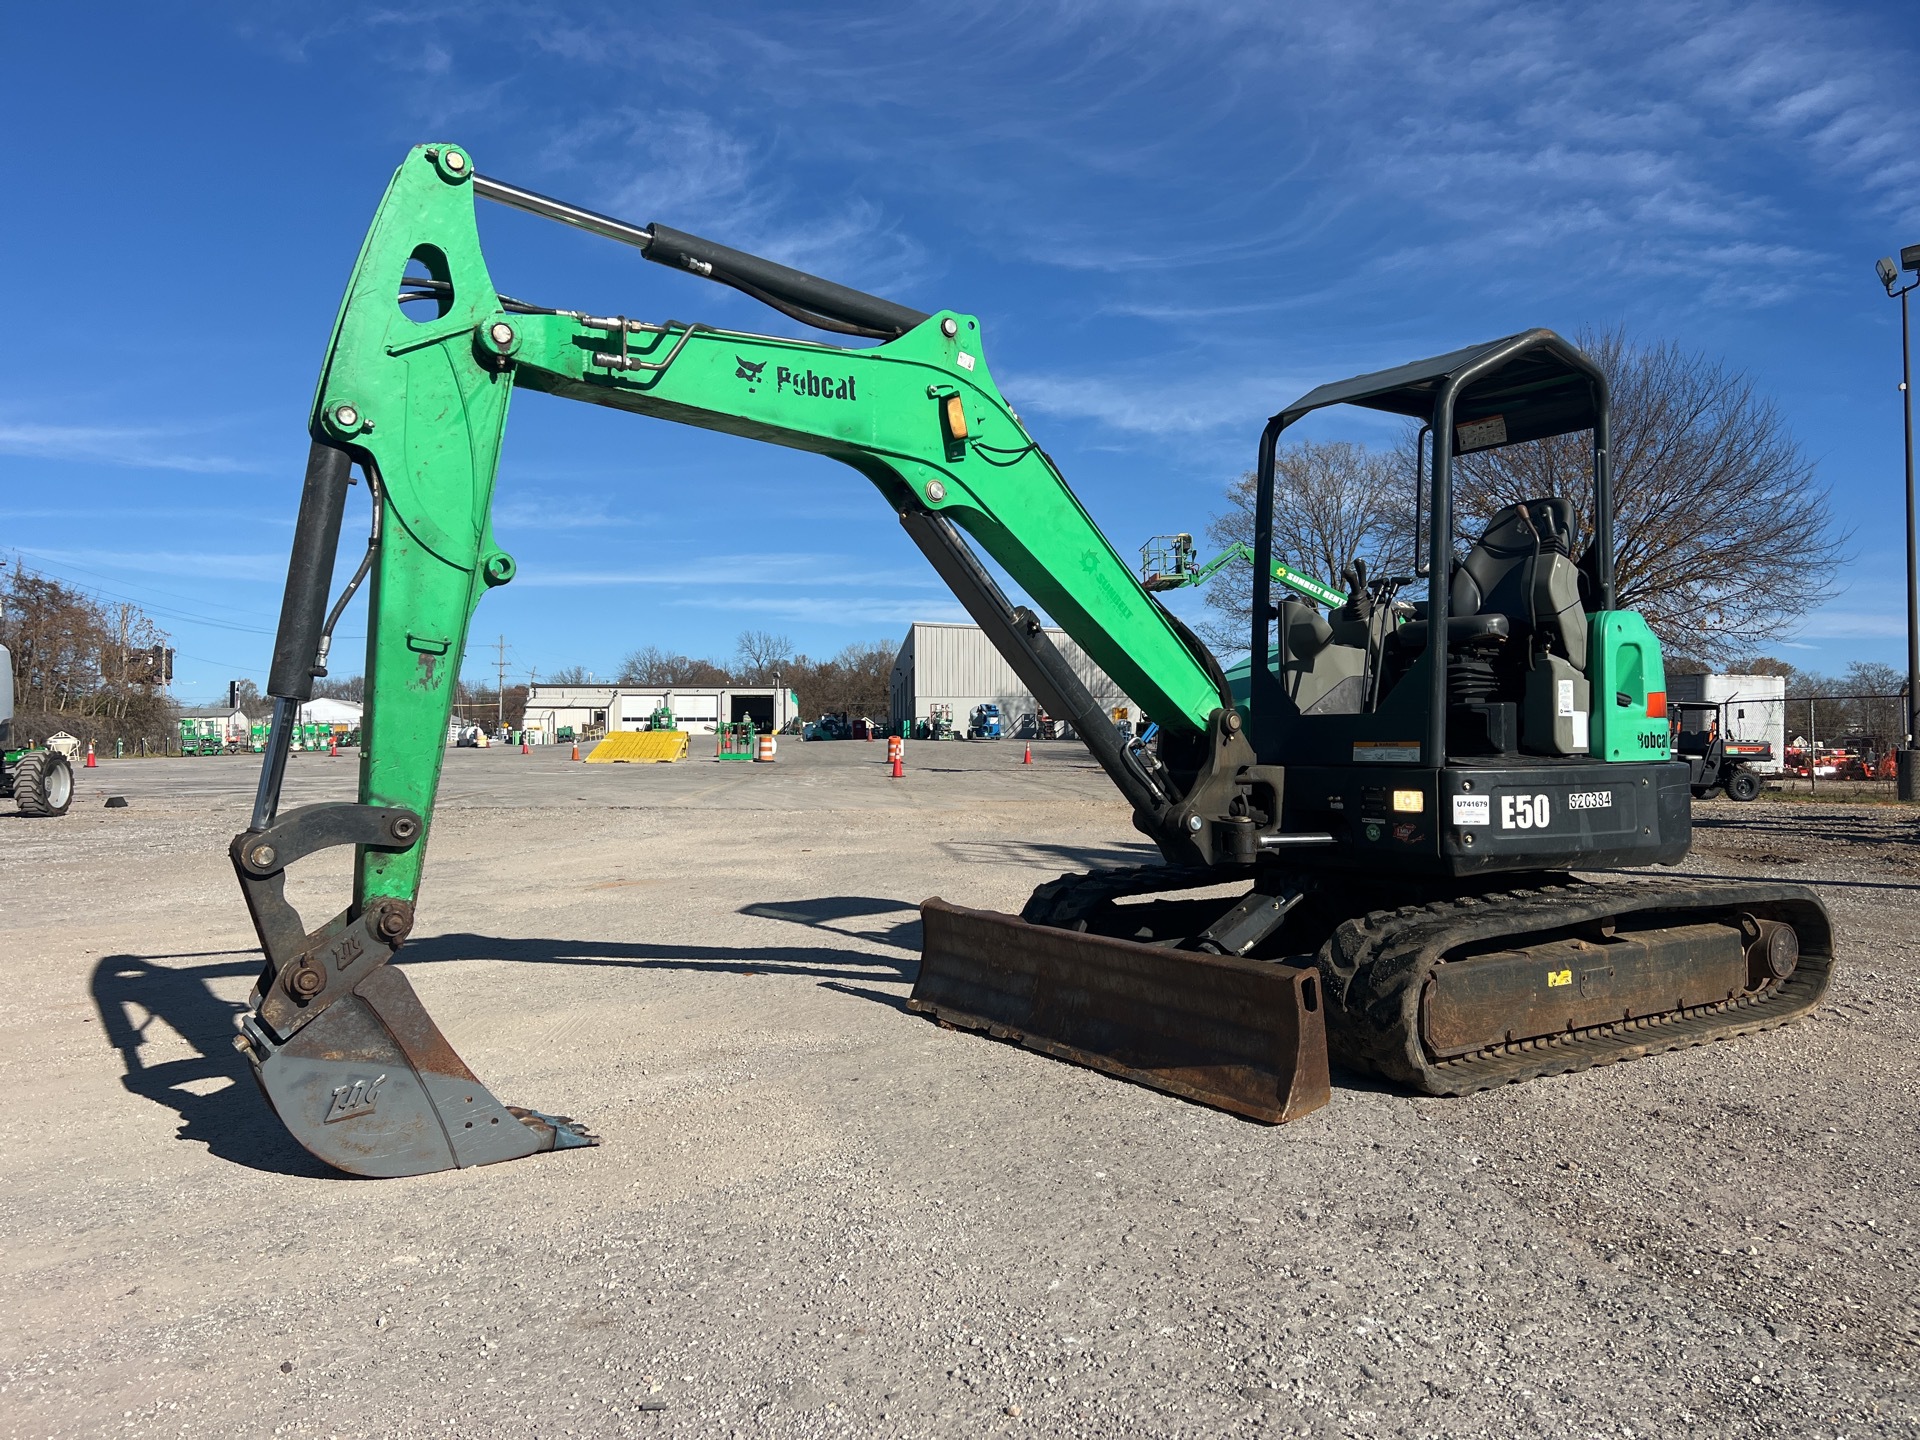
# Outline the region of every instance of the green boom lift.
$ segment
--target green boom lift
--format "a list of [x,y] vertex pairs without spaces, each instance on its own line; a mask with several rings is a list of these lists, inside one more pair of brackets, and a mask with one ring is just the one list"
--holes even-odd
[[[1203,584],[1234,561],[1255,562],[1255,548],[1238,541],[1204,564],[1197,562],[1192,535],[1185,533],[1155,536],[1142,548],[1141,575],[1143,588],[1154,593]],[[1274,558],[1269,564],[1269,574],[1287,588],[1326,606],[1340,606],[1348,602],[1349,595]]]
[[[1659,645],[1641,617],[1614,607],[1606,379],[1584,355],[1548,330],[1531,331],[1318,389],[1272,417],[1259,441],[1249,701],[1236,705],[1214,656],[1133,575],[996,388],[974,316],[914,310],[658,224],[639,227],[478,175],[464,149],[437,143],[410,152],[375,215],[334,328],[310,416],[311,447],[268,689],[276,706],[252,821],[230,850],[267,959],[239,1038],[272,1105],[299,1143],[337,1168],[364,1175],[412,1174],[594,1143],[580,1124],[499,1103],[455,1054],[391,959],[411,930],[458,665],[475,606],[517,570],[492,533],[491,497],[510,397],[524,389],[819,453],[863,474],[1048,712],[1072,726],[1124,795],[1164,863],[1042,884],[1017,918],[929,899],[912,1010],[1261,1120],[1282,1121],[1326,1103],[1329,1056],[1425,1093],[1452,1094],[1760,1029],[1806,1013],[1825,991],[1834,948],[1825,911],[1804,887],[1723,881],[1575,880],[1569,871],[1677,862],[1691,843],[1687,768],[1670,760]],[[1273,585],[1274,449],[1285,428],[1334,403],[1415,417],[1432,437],[1426,576],[1357,586],[1330,615]],[[476,196],[637,247],[648,260],[740,290],[815,329],[879,342],[865,348],[522,302],[496,292],[476,238]],[[347,597],[372,579],[359,802],[277,810],[288,747]],[[1503,509],[1456,564],[1450,467],[1457,452],[1590,430],[1595,443],[1584,530],[1568,497],[1543,497]],[[1153,746],[1119,735],[1029,608],[1010,604],[964,537],[975,539],[1159,726]],[[353,895],[340,915],[311,931],[282,894],[287,867],[340,844],[357,848]],[[351,470],[358,466],[373,504],[369,546],[340,599],[327,605]]]

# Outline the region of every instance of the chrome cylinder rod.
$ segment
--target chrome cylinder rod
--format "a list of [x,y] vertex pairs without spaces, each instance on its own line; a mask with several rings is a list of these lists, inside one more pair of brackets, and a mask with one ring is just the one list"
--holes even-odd
[[261,771],[253,814],[249,829],[256,833],[268,829],[275,821],[284,773],[298,717],[300,701],[289,697],[275,697],[274,712]]
[[476,194],[502,204],[563,223],[609,239],[636,246],[644,251],[654,242],[652,231],[476,173],[471,180]]

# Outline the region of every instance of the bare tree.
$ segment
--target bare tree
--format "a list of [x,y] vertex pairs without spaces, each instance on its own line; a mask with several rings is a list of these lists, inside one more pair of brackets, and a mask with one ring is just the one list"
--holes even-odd
[[1904,694],[1907,677],[1893,667],[1875,662],[1853,662],[1842,681],[1848,694],[1855,697],[1849,704],[1851,729],[1872,737],[1880,749],[1893,749],[1903,743],[1907,728]]
[[[1775,406],[1743,371],[1671,344],[1636,344],[1616,330],[1581,333],[1578,343],[1607,373],[1612,390],[1612,452],[1618,607],[1642,612],[1670,649],[1722,663],[1737,649],[1790,633],[1796,621],[1831,596],[1847,538],[1835,530],[1827,492]],[[1546,495],[1572,499],[1578,512],[1576,554],[1591,540],[1591,438],[1581,433],[1462,456],[1455,471],[1455,513],[1460,541],[1470,544],[1491,514],[1507,504]]]
[[560,686],[584,686],[593,683],[586,668],[578,665],[573,665],[558,669],[549,675],[545,683]]
[[[263,719],[270,715],[273,709],[272,701],[263,696],[252,679],[241,679],[234,682],[234,700],[237,707],[251,719],[256,720]],[[316,694],[320,693],[317,686],[325,682],[316,682]]]
[[623,685],[654,686],[706,686],[727,684],[730,678],[727,671],[711,661],[667,652],[656,646],[650,645],[629,655],[623,662],[616,682]]
[[884,722],[890,710],[890,678],[899,647],[895,641],[881,640],[848,645],[830,660],[814,661],[804,655],[794,656],[782,672],[782,681],[798,695],[803,715],[844,712],[853,718],[868,716]]
[[[1378,575],[1408,567],[1412,557],[1413,458],[1344,441],[1321,443],[1304,441],[1281,448],[1275,456],[1274,557],[1338,586],[1349,563],[1360,558]],[[1243,561],[1227,566],[1209,586],[1205,598],[1215,617],[1202,625],[1202,633],[1217,649],[1244,650],[1250,631],[1252,564]],[[1227,488],[1228,508],[1210,520],[1206,537],[1216,546],[1255,542],[1256,475],[1248,471]]]
[[365,684],[362,674],[342,677],[317,679],[314,683],[313,694],[316,698],[330,698],[359,703],[364,703]]
[[[1870,736],[1879,752],[1899,746],[1905,734],[1905,676],[1893,667],[1874,662],[1853,662],[1842,676],[1831,676],[1800,668],[1769,656],[1746,656],[1726,663],[1726,673],[1778,675],[1786,679],[1787,723],[1790,733],[1807,733],[1810,721],[1822,744],[1845,734]],[[1687,673],[1668,661],[1668,674]]]
[[498,720],[505,729],[518,730],[524,726],[526,706],[529,690],[526,684],[509,684],[505,689],[503,703],[501,690],[495,685],[482,684],[464,687],[462,697],[463,705],[469,714]]
[[22,738],[39,737],[64,729],[86,740],[164,740],[172,727],[174,707],[164,688],[167,675],[166,635],[135,605],[105,603],[84,591],[20,567],[17,562],[0,576],[0,640],[12,653],[17,724]]
[[776,675],[781,674],[791,666],[792,643],[789,637],[760,630],[746,630],[738,636],[732,678],[737,683],[759,686],[772,685]]

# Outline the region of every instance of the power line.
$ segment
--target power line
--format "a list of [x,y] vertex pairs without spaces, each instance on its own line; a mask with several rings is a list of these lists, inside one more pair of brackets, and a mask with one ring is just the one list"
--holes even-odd
[[[113,600],[136,605],[156,616],[189,624],[199,624],[241,633],[268,636],[277,634],[276,629],[245,625],[168,607],[151,601],[74,581],[58,573],[63,569],[110,579],[134,589],[146,589],[163,594],[176,593],[121,580],[68,562],[52,560],[40,553],[13,546],[16,554],[34,557],[38,563],[51,569],[56,577],[83,595],[99,600]],[[338,637],[347,640],[365,640],[365,635],[346,634]],[[205,659],[176,650],[187,659]],[[215,661],[205,663],[226,663]]]
[[[103,589],[91,588],[80,582],[72,582],[75,589],[95,597],[118,600],[134,604],[168,618],[246,633],[269,635],[275,633],[272,629],[245,625],[158,604],[152,601]],[[56,574],[63,569],[108,579],[133,589],[158,589],[129,582],[62,561],[56,561],[31,550],[17,549],[15,553],[35,558],[38,563],[52,568]]]

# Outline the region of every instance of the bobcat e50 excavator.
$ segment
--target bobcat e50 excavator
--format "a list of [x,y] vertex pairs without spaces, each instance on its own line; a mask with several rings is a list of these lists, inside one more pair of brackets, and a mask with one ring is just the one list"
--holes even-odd
[[[1238,704],[1215,658],[1132,574],[995,387],[975,317],[912,310],[657,224],[640,228],[477,175],[464,149],[435,143],[410,152],[375,215],[337,318],[309,420],[312,442],[269,684],[276,710],[251,824],[230,851],[267,960],[236,1041],[293,1137],[330,1165],[361,1175],[416,1174],[595,1142],[573,1121],[503,1105],[466,1069],[391,960],[411,930],[453,690],[475,605],[516,570],[491,533],[490,503],[509,399],[518,387],[820,453],[864,475],[1049,713],[1070,723],[1125,796],[1164,864],[1061,878],[1037,888],[1020,918],[928,900],[913,1010],[1266,1122],[1289,1120],[1327,1102],[1329,1056],[1430,1094],[1453,1094],[1757,1030],[1805,1014],[1825,992],[1834,948],[1826,912],[1804,887],[1568,874],[1678,862],[1691,842],[1687,767],[1670,760],[1659,645],[1639,615],[1615,609],[1606,380],[1589,359],[1553,333],[1539,329],[1316,390],[1272,417],[1260,440],[1249,695]],[[1329,616],[1273,585],[1274,449],[1286,427],[1332,404],[1357,404],[1424,424],[1425,579],[1349,575],[1349,595]],[[476,195],[638,247],[647,259],[734,287],[815,328],[882,342],[865,348],[537,306],[497,294],[477,243]],[[291,731],[348,597],[371,576],[360,802],[277,811]],[[1459,563],[1451,504],[1455,454],[1585,430],[1595,438],[1585,547],[1568,497],[1543,497],[1502,509]],[[960,532],[974,538],[1157,724],[1157,747],[1119,735],[1027,608],[1011,604]],[[352,903],[311,932],[282,891],[288,866],[336,844],[357,847]],[[356,464],[373,503],[366,556],[330,608],[332,562]]]

